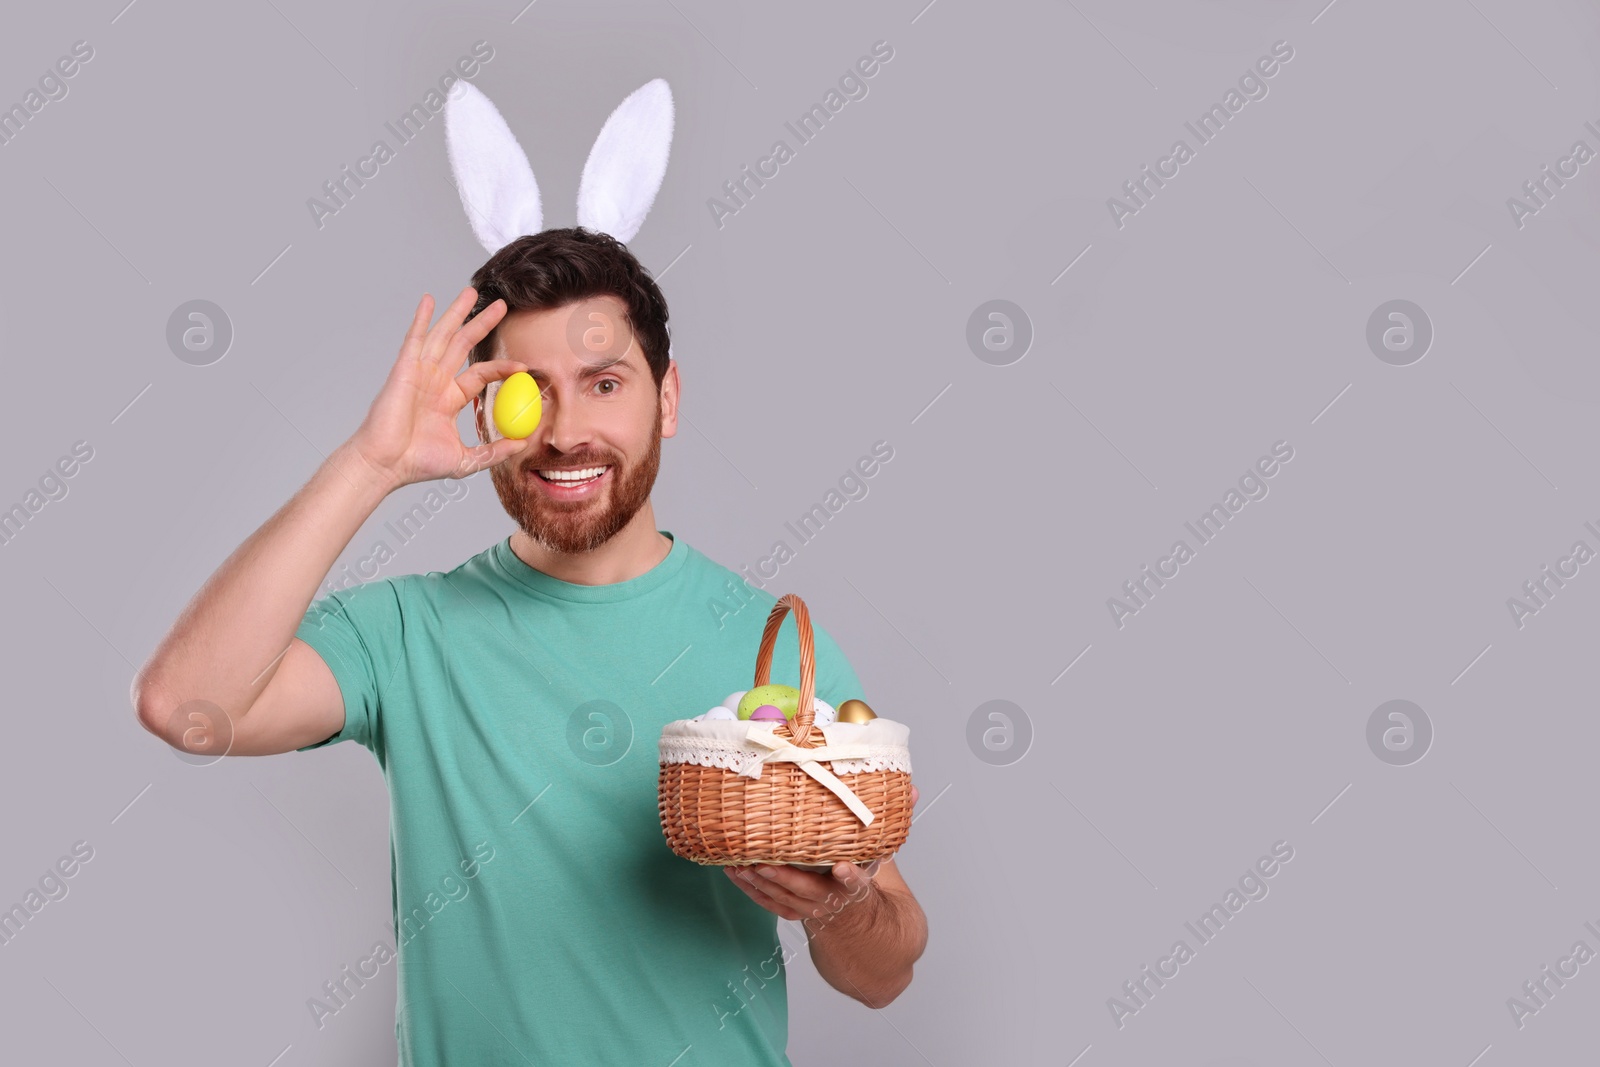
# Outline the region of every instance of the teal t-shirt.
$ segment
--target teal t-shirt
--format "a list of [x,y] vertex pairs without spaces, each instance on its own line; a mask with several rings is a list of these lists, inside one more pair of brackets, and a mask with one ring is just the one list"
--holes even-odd
[[[580,1064],[770,1067],[789,1064],[785,958],[774,915],[752,901],[718,869],[680,858],[666,845],[658,815],[658,738],[665,722],[696,716],[752,684],[762,630],[775,598],[665,531],[673,542],[667,557],[645,574],[614,584],[579,586],[539,572],[513,554],[507,537],[450,571],[385,578],[325,595],[311,605],[296,633],[328,663],[344,696],[345,722],[338,734],[301,750],[352,739],[375,753],[390,794],[393,909],[398,973],[396,1033],[402,1067]],[[815,619],[816,696],[831,704],[864,695],[854,669]],[[771,681],[799,686],[797,636],[790,612],[775,642]]]

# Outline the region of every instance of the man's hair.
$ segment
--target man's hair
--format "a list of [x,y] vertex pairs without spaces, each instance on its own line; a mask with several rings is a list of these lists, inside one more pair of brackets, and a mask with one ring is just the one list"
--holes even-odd
[[[613,294],[624,303],[629,326],[644,355],[659,393],[669,360],[668,304],[656,283],[628,249],[609,234],[579,227],[551,229],[520,237],[500,249],[472,275],[472,284],[479,294],[468,321],[497,299],[505,299],[508,315],[518,310],[556,308],[602,294]],[[499,323],[469,353],[470,364],[491,359],[496,348]]]

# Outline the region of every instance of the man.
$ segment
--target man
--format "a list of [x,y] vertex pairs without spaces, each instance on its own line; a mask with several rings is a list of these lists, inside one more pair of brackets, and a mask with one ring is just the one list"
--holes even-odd
[[[390,788],[400,1063],[420,1067],[533,1063],[647,1065],[787,1065],[786,951],[776,935],[776,918],[801,919],[817,971],[834,987],[870,1007],[887,1005],[907,986],[926,941],[926,919],[891,858],[868,870],[841,863],[828,875],[783,865],[717,870],[672,855],[658,824],[656,739],[665,721],[694,716],[751,683],[761,631],[774,599],[656,525],[649,495],[658,471],[661,438],[675,435],[680,382],[668,350],[667,307],[655,283],[620,242],[580,227],[519,237],[495,254],[431,329],[432,297],[423,296],[396,363],[363,423],[294,497],[226,560],[185,610],[134,682],[132,697],[143,725],[175,747],[258,756],[353,740],[375,753]],[[517,531],[450,571],[382,578],[311,600],[341,551],[390,491],[414,483],[486,469]],[[544,413],[532,437],[509,441],[492,427],[490,385],[526,369],[539,384]],[[814,627],[817,697],[832,704],[863,693],[851,665],[822,627]],[[775,646],[773,680],[799,684],[797,638],[787,622]],[[362,976],[352,974],[308,1006],[321,1027]],[[462,443],[455,418],[470,399],[481,443]]]

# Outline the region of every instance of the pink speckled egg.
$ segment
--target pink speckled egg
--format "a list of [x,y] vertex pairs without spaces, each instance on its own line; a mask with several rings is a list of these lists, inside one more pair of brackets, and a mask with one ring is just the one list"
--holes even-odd
[[773,705],[761,705],[752,712],[750,717],[752,721],[770,721],[783,722],[786,717],[781,709]]

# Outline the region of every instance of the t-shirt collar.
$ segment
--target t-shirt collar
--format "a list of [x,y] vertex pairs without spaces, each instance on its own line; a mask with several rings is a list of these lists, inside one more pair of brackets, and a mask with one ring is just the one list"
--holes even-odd
[[568,582],[539,571],[524,561],[510,548],[510,535],[493,545],[492,556],[498,568],[518,584],[538,594],[574,602],[597,603],[627,600],[646,594],[668,581],[680,570],[687,557],[688,547],[667,530],[657,530],[673,542],[667,556],[649,570],[633,578],[615,583],[588,585]]

